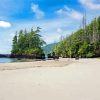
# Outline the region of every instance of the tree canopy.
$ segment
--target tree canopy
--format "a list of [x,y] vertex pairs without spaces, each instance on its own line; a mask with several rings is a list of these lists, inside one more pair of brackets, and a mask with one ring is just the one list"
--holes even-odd
[[13,42],[11,54],[16,55],[36,55],[34,56],[43,54],[42,46],[46,43],[45,42],[42,38],[40,34],[37,34],[40,32],[40,28],[38,26],[37,29],[34,31],[32,27],[30,32],[27,32],[26,28],[25,30],[21,30],[18,32],[16,32],[15,36],[13,38]]
[[100,15],[99,17],[94,19],[88,26],[87,24],[85,28],[82,28],[78,30],[72,34],[70,36],[66,37],[62,40],[55,46],[54,51],[57,53],[55,54],[63,57],[78,57],[76,56],[81,57],[100,57]]

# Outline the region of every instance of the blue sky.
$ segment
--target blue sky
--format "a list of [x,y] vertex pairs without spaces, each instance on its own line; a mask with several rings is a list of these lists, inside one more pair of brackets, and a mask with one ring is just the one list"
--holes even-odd
[[41,33],[40,33],[43,37],[43,38],[47,43],[47,44],[59,41],[61,37],[67,36],[76,30],[79,29],[80,25],[82,25],[82,17],[84,12],[86,11],[87,15],[87,23],[88,23],[94,18],[100,15],[100,0],[0,0],[0,53],[10,53],[11,49],[12,41],[12,39],[16,31],[18,31],[21,29],[25,29],[25,27],[28,31],[32,26],[34,29],[38,26],[42,28]]

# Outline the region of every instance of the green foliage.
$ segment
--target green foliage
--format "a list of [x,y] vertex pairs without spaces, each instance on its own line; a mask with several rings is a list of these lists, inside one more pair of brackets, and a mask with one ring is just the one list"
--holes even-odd
[[86,54],[87,59],[88,58],[92,58],[94,56],[93,52],[90,52]]
[[86,58],[95,57],[100,57],[100,15],[99,17],[94,19],[90,24],[85,27],[85,29],[80,29],[72,34],[68,37],[67,37],[59,42],[54,49],[54,51],[55,51],[57,55],[64,57],[78,57],[76,56],[83,57],[88,57]]
[[15,55],[18,51],[17,38],[17,34],[16,34],[13,39],[12,52],[13,53],[15,53]]
[[35,55],[42,54],[43,52],[42,47],[45,43],[41,37],[42,36],[37,33],[40,32],[40,28],[38,26],[37,30],[35,30],[34,32],[33,27],[30,32],[28,32],[25,30],[26,31],[20,30],[18,34],[17,32],[13,39],[12,51],[10,52],[13,54],[24,55],[24,54],[28,55],[26,54],[32,55],[30,54]]
[[42,52],[44,51],[40,48],[28,48],[23,52],[27,55],[33,54],[34,55],[35,54],[36,55],[44,53]]
[[[92,50],[93,52],[93,48],[92,45],[87,42],[84,42],[79,49],[78,54],[79,55],[81,56],[79,57],[92,57],[92,53],[93,53]],[[90,55],[91,53],[91,56],[88,55]]]

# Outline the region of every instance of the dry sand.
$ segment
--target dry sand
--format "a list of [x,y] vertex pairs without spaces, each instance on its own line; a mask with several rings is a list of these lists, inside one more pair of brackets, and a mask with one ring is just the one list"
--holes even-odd
[[[0,100],[100,100],[100,59],[81,59],[77,61],[72,60],[72,62],[70,59],[70,64],[67,58],[67,60],[65,59],[66,60],[54,61],[42,61],[37,63],[37,62],[16,63],[8,64],[1,64],[0,67],[1,68],[0,75]],[[16,70],[9,70],[11,69],[18,69]],[[39,67],[36,67],[36,63],[37,65]],[[1,67],[5,67],[4,69]],[[21,69],[18,68],[21,67]]]

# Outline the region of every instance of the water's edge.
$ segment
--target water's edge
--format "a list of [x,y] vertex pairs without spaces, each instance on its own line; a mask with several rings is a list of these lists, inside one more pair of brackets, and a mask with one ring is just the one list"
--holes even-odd
[[17,62],[19,60],[15,58],[0,58],[0,63],[6,63]]

